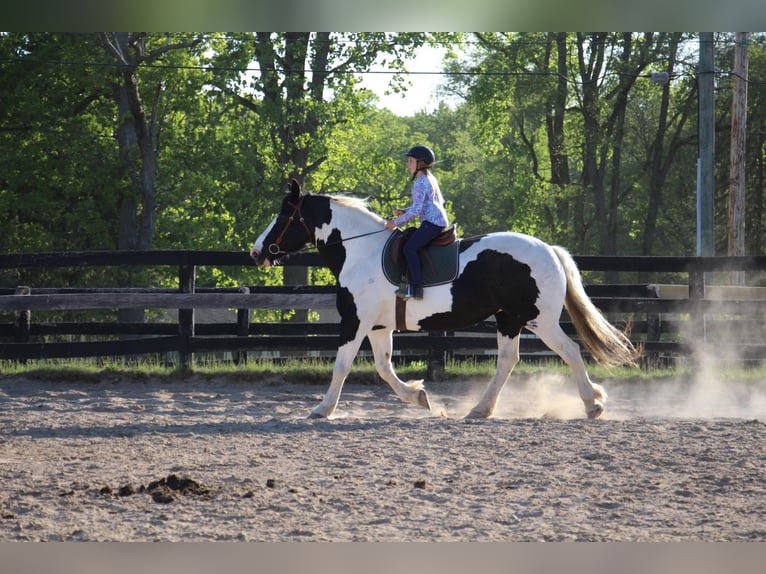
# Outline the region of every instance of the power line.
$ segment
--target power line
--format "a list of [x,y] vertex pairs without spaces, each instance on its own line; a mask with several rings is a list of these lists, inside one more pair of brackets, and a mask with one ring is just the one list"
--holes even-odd
[[[301,74],[326,73],[329,70],[272,68],[265,68],[246,66],[191,65],[178,65],[153,62],[133,65],[114,62],[43,59],[31,57],[0,57],[0,63],[22,63],[48,65],[116,68],[121,69],[135,67],[150,69],[187,70],[197,70],[212,73],[216,72]],[[558,77],[570,83],[581,85],[588,81],[566,76],[552,70],[537,70],[499,71],[470,69],[466,70],[405,70],[399,69],[353,70],[338,69],[331,74],[411,76],[476,77]],[[493,48],[493,44],[484,40],[439,40],[429,39],[421,44],[433,47],[460,47],[481,46],[489,50]],[[548,41],[522,36],[513,36],[508,43],[499,42],[494,45],[496,49],[518,46],[548,46]],[[658,83],[657,77],[666,73],[657,71],[644,74],[632,74],[607,70],[598,80],[608,77],[635,77],[648,78]],[[359,44],[380,42],[380,40],[356,37],[340,36],[325,41],[337,44]],[[677,45],[688,45],[695,49],[699,46],[699,38],[684,38],[671,41]],[[713,40],[717,45],[732,45],[736,42],[734,36],[722,38],[720,36]],[[176,33],[157,34],[154,38],[164,38],[169,41],[174,38],[189,37]],[[667,74],[667,81],[681,77],[691,77],[700,72]],[[766,80],[741,78],[751,85],[765,85]],[[95,32],[63,33],[73,36],[97,36]],[[717,76],[736,76],[735,72],[715,70]],[[215,34],[217,38],[234,39],[233,34]],[[749,46],[763,46],[750,40]],[[323,41],[315,38],[310,41],[317,44]],[[567,42],[574,46],[578,43],[572,39]]]
[[[296,73],[304,74],[327,73],[327,70],[319,70],[307,68],[294,69],[227,66],[193,65],[146,63],[138,65],[123,64],[116,62],[107,62],[72,60],[55,60],[35,58],[0,58],[0,63],[33,64],[124,69],[133,68],[180,70],[197,70],[207,72],[232,72],[279,73],[283,74]],[[419,71],[397,70],[333,70],[333,74],[360,75],[449,76],[458,77],[557,77],[574,84],[583,84],[588,82],[579,79],[571,78],[554,71],[539,71],[525,70],[515,71],[461,70]],[[635,74],[607,71],[603,76],[647,78],[656,81],[657,74],[665,74],[664,72],[652,72],[644,74]],[[756,80],[748,78],[740,78],[752,85],[766,85],[766,80]],[[717,70],[713,74],[719,76],[738,76],[736,72]],[[691,73],[667,74],[668,79],[696,75]]]

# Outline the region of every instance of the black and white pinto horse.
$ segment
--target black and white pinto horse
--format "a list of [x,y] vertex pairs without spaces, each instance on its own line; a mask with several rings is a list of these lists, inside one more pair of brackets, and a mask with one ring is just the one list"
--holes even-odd
[[[606,391],[589,379],[578,345],[565,334],[559,324],[562,307],[566,308],[585,347],[598,362],[610,366],[635,363],[639,353],[624,334],[607,321],[586,295],[576,264],[566,250],[521,233],[500,232],[460,240],[458,276],[450,283],[428,287],[422,300],[409,299],[406,309],[406,324],[411,331],[454,330],[495,316],[497,328],[498,354],[496,370],[479,401],[466,416],[470,418],[486,418],[492,416],[500,393],[519,359],[520,332],[525,328],[534,333],[572,369],[588,418],[598,418],[604,411]],[[422,380],[405,382],[399,379],[392,368],[392,334],[395,327],[395,287],[385,278],[381,263],[381,250],[392,232],[384,230],[385,220],[367,209],[362,200],[339,196],[302,194],[298,183],[293,180],[279,212],[253,245],[251,254],[257,265],[269,267],[280,257],[300,249],[308,243],[314,244],[337,280],[337,308],[340,314],[340,340],[330,386],[322,401],[312,410],[311,417],[330,417],[336,409],[343,385],[364,338],[368,337],[374,356],[376,370],[401,400],[430,410],[430,403]]]

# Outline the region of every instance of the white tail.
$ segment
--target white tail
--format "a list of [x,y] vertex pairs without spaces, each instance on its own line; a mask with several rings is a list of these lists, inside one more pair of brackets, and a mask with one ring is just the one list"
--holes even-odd
[[553,246],[553,249],[564,268],[567,280],[565,307],[585,347],[599,364],[609,367],[624,365],[636,366],[636,362],[642,352],[635,347],[624,333],[610,324],[590,299],[586,293],[582,283],[581,276],[575,262],[567,250],[559,246]]

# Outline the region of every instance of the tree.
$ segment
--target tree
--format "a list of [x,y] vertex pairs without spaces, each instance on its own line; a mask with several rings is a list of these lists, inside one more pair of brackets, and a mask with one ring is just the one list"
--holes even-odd
[[766,38],[762,35],[751,35],[750,67],[760,80],[756,80],[757,85],[752,85],[748,95],[748,132],[746,138],[750,144],[746,146],[747,156],[746,160],[748,185],[746,204],[746,252],[752,254],[764,254],[764,225],[766,221],[766,212],[764,198],[766,194],[766,92],[763,88],[763,75],[766,68]]
[[[298,175],[308,190],[342,192],[368,197],[372,208],[384,214],[409,199],[409,182],[401,154],[415,142],[433,146],[441,163],[436,168],[449,208],[465,235],[508,229],[526,231],[578,253],[689,254],[695,246],[696,35],[635,33],[548,33],[472,35],[467,59],[450,61],[448,89],[465,96],[465,104],[402,118],[374,107],[373,95],[359,88],[359,76],[386,59],[389,71],[402,72],[413,48],[428,40],[454,41],[457,35],[301,33],[217,34],[81,34],[3,33],[0,42],[0,250],[25,251],[137,248],[245,249],[271,217],[286,178]],[[746,194],[747,253],[763,252],[765,157],[764,34],[750,35]],[[717,251],[724,254],[729,133],[733,34],[716,35],[717,91]],[[39,277],[24,276],[33,284],[129,284],[129,279],[95,269],[61,269]],[[278,274],[245,269],[199,269],[199,282],[212,285],[277,281]],[[151,270],[152,279],[175,285],[174,273]],[[394,72],[391,89],[404,89],[406,78]],[[668,83],[652,82],[653,72],[667,72]],[[14,285],[22,275],[3,279]]]
[[[280,167],[280,177],[283,183],[293,176],[303,183],[327,160],[328,144],[336,127],[353,124],[370,102],[367,94],[357,88],[359,74],[368,70],[377,59],[382,58],[392,70],[404,70],[405,60],[428,37],[421,33],[366,33],[344,34],[327,32],[278,33],[261,32],[254,34],[235,34],[227,36],[225,51],[213,62],[220,66],[234,68],[234,73],[217,77],[216,86],[228,94],[246,111],[257,115],[259,121],[268,125],[272,136],[271,144]],[[257,67],[248,81],[239,71],[250,68],[254,62]]]
[[[469,65],[455,60],[447,68],[454,73],[461,69],[470,73],[451,75],[451,90],[466,96],[466,128],[472,135],[475,146],[459,153],[470,168],[468,179],[464,179],[454,207],[459,221],[473,221],[467,228],[476,233],[504,229],[512,229],[534,233],[550,230],[551,211],[546,200],[541,200],[543,194],[534,194],[537,187],[545,183],[540,171],[539,148],[546,107],[545,89],[540,89],[539,82],[549,80],[544,73],[540,73],[537,61],[544,54],[539,48],[539,35],[519,35],[519,43],[509,42],[515,35],[499,34],[479,34],[479,48],[469,56],[473,60]],[[532,62],[529,74],[518,73],[528,61]]]
[[[395,70],[403,70],[404,60],[425,40],[425,35],[418,33],[387,34],[383,33],[342,34],[327,32],[292,32],[284,33],[258,32],[254,34],[234,34],[226,36],[224,50],[213,61],[216,66],[232,70],[231,74],[218,74],[215,84],[223,93],[227,94],[244,110],[255,115],[259,124],[266,126],[271,136],[269,149],[278,163],[270,183],[274,191],[281,190],[290,178],[295,178],[304,185],[311,184],[310,178],[327,159],[335,132],[341,127],[354,125],[369,102],[369,96],[356,88],[359,73],[366,71],[379,57],[390,56],[389,65]],[[306,274],[298,268],[286,268],[288,283],[306,283]],[[250,71],[253,63],[257,66],[249,80],[244,77],[244,70]]]
[[110,143],[105,137],[104,123],[110,116],[110,109],[104,105],[106,95],[103,84],[86,68],[58,62],[94,61],[99,53],[78,34],[12,34],[0,34],[0,51],[4,60],[0,77],[0,174],[0,215],[1,219],[0,248],[4,251],[113,248],[109,233],[113,212],[112,186],[104,183],[112,180],[115,174],[109,161]]
[[151,36],[147,33],[123,32],[110,33],[104,32],[98,35],[102,45],[106,51],[117,63],[112,91],[117,110],[118,124],[116,132],[120,158],[130,184],[120,201],[119,249],[151,250],[157,211],[157,165],[160,148],[161,110],[164,89],[161,76],[149,79],[149,90],[152,100],[148,106],[143,102],[139,74],[140,66],[152,65],[174,50],[186,51],[199,45],[204,39],[200,36],[184,38],[174,41],[167,38]]
[[[456,83],[466,84],[467,102],[479,117],[477,136],[490,153],[504,155],[509,168],[509,185],[516,187],[515,225],[551,241],[562,242],[579,252],[616,253],[651,249],[667,178],[677,166],[680,149],[694,146],[687,127],[694,93],[683,80],[658,87],[649,81],[651,70],[662,70],[674,77],[684,34],[624,33],[535,33],[527,34],[477,34],[478,48],[469,58],[473,78],[463,76]],[[643,228],[636,228],[636,210],[645,213],[648,197],[649,213]]]

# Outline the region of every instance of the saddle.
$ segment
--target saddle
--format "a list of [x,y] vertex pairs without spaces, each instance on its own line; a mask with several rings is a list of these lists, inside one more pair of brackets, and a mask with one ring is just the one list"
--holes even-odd
[[[460,243],[454,224],[443,231],[419,252],[423,274],[423,286],[440,285],[454,281],[458,271],[458,259]],[[415,227],[409,227],[403,231],[397,228],[383,247],[382,263],[383,273],[392,285],[399,285],[407,282],[407,262],[404,256],[404,245],[411,234],[415,232]],[[407,331],[406,311],[407,307],[407,300],[396,296],[396,331]]]
[[[421,260],[424,287],[444,284],[452,281],[457,277],[458,267],[459,242],[457,238],[454,224],[439,234],[425,247],[419,252]],[[384,246],[382,253],[382,266],[384,274],[387,280],[394,285],[399,285],[407,277],[407,266],[403,251],[404,244],[416,228],[412,227],[403,230],[395,230]]]
[[[459,265],[459,242],[456,235],[456,226],[452,225],[434,238],[427,246],[420,250],[423,286],[431,286],[449,283],[457,277]],[[403,250],[406,241],[416,228],[411,227],[404,231],[396,229],[384,246],[382,253],[382,269],[387,280],[394,285],[399,285],[407,282],[407,266]],[[396,297],[395,311],[396,329],[400,331],[406,331],[406,299]]]

